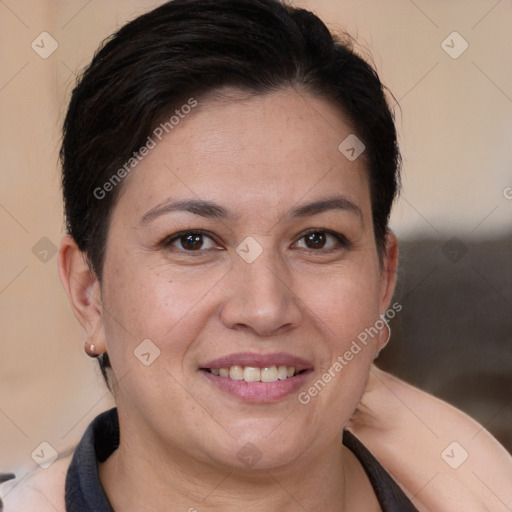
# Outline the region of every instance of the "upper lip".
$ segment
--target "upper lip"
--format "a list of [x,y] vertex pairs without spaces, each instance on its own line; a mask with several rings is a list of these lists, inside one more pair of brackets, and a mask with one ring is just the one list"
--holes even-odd
[[313,365],[304,359],[290,354],[284,353],[260,354],[248,352],[242,353],[235,353],[227,355],[211,360],[200,366],[200,368],[216,369],[223,368],[227,368],[234,366],[264,368],[274,366],[279,366],[283,365],[289,367],[294,367],[296,371],[309,370],[313,370]]

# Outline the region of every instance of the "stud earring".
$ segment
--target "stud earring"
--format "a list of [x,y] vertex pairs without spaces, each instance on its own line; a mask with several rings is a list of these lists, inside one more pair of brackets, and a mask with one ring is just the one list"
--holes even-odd
[[85,346],[84,349],[87,355],[92,358],[95,358],[99,356],[100,355],[96,353],[96,345],[88,340],[85,342]]

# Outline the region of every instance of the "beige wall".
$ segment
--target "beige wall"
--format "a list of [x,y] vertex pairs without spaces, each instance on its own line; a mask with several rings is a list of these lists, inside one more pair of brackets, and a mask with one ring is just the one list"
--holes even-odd
[[[6,0],[0,3],[0,136],[0,230],[1,234],[0,295],[1,353],[0,362],[0,471],[17,469],[20,473],[35,465],[29,454],[44,440],[60,451],[74,444],[91,418],[112,403],[93,363],[82,352],[83,335],[72,315],[56,273],[56,260],[47,241],[58,245],[63,225],[59,187],[58,151],[59,129],[76,70],[87,63],[100,40],[125,21],[161,2],[136,0],[94,1]],[[400,102],[402,110],[397,112],[404,158],[404,192],[391,222],[400,237],[408,237],[426,234],[441,237],[453,235],[484,238],[511,231],[512,199],[507,199],[503,191],[512,186],[512,2],[489,0],[304,0],[298,3],[313,9],[335,29],[344,27],[371,51],[382,77]],[[455,30],[467,40],[469,47],[459,58],[453,59],[441,48],[441,42]],[[31,42],[43,31],[49,32],[60,46],[45,60],[31,49]],[[31,251],[39,241],[39,252],[49,250],[47,263],[39,260]]]

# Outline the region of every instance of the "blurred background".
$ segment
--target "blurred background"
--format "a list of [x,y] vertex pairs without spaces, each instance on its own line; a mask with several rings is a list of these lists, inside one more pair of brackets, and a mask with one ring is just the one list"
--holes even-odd
[[[362,55],[371,55],[381,77],[401,106],[395,110],[403,155],[403,190],[391,223],[401,242],[401,268],[396,298],[404,308],[392,323],[393,337],[378,361],[381,367],[465,410],[488,429],[512,451],[512,149],[512,1],[506,0],[300,0],[292,3],[314,10],[335,31],[346,30],[357,39]],[[0,472],[13,471],[21,475],[37,466],[31,456],[47,441],[59,454],[75,445],[93,416],[114,404],[95,364],[83,352],[83,334],[70,309],[57,275],[55,254],[63,231],[58,159],[61,125],[76,73],[89,62],[99,42],[129,20],[163,2],[143,0],[0,0],[0,146],[0,314],[1,336],[0,379]]]

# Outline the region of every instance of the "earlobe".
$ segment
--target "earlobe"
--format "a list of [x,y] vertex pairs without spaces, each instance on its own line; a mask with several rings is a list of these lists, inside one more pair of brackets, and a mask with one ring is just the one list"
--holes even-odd
[[391,336],[391,328],[387,320],[383,317],[381,317],[382,324],[381,332],[377,341],[377,346],[376,344],[377,349],[374,356],[374,361],[378,358],[382,350],[386,347],[390,340]]
[[78,247],[71,235],[65,235],[61,240],[58,257],[58,269],[60,278],[76,317],[87,333],[87,343],[93,346],[97,356],[107,350],[106,349],[103,333],[103,319],[101,298],[99,281],[88,263],[86,256]]

